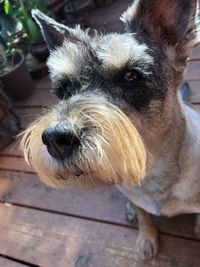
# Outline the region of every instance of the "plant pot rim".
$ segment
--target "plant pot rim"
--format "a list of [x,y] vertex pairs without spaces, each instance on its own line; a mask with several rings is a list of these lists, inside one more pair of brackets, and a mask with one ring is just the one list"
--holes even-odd
[[31,40],[29,44],[30,46],[35,45],[40,45],[45,43],[44,39],[41,39],[35,42],[31,42]]
[[42,41],[30,43],[29,45],[31,46],[35,46],[46,45],[45,41],[44,40],[40,40]]
[[3,77],[9,74],[14,71],[24,62],[25,58],[23,54],[20,50],[16,50],[15,55],[14,53],[14,57],[18,55],[21,57],[19,62],[13,66],[15,67],[11,68],[13,69],[3,74],[0,74],[0,77]]

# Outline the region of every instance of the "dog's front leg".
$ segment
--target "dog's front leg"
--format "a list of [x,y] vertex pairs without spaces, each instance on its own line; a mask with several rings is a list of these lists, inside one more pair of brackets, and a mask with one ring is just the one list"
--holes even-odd
[[158,232],[155,225],[154,224],[152,216],[144,210],[138,207],[134,204],[131,202],[127,202],[126,207],[126,212],[127,220],[132,223],[138,223],[139,229],[139,234],[136,243],[137,250],[139,258],[143,260],[149,260],[153,258],[157,254],[158,250]]
[[127,202],[125,207],[126,209],[126,216],[128,221],[135,224],[138,223],[139,229],[139,234],[136,243],[137,250],[139,258],[143,260],[149,260],[153,258],[157,254],[158,250],[158,232],[155,225],[154,224],[153,220],[152,215],[148,213],[131,202]]
[[158,251],[158,232],[155,226],[151,215],[142,209],[140,208],[136,208],[137,217],[139,229],[139,234],[136,243],[137,250],[138,252],[138,256],[143,260],[149,260],[156,256],[156,255]]

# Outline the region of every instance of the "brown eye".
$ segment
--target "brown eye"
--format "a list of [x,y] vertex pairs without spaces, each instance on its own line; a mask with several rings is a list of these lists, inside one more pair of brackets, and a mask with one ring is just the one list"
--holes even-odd
[[128,83],[132,83],[136,82],[140,80],[142,76],[140,72],[137,70],[131,70],[127,72],[126,72],[124,76],[124,80]]

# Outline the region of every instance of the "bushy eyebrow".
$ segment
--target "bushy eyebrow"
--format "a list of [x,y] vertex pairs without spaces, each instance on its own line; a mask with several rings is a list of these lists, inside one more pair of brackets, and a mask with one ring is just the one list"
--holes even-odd
[[[101,45],[97,51],[96,54],[99,59],[105,67],[116,68],[120,68],[124,66],[128,62],[135,62],[142,61],[144,66],[145,65],[153,64],[154,60],[152,56],[150,55],[148,46],[144,43],[140,43],[135,39],[133,35],[128,34],[124,35],[115,34],[111,35],[104,37],[105,41],[104,44],[102,41]],[[107,37],[108,40],[106,40],[106,37]]]

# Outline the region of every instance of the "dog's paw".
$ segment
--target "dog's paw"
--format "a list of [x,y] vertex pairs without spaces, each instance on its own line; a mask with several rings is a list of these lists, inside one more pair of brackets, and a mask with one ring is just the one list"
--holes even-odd
[[134,206],[131,202],[127,202],[125,206],[125,208],[126,218],[128,222],[136,224],[138,222],[137,218],[137,214],[136,210]]
[[156,229],[148,228],[146,229],[144,229],[139,232],[139,235],[136,242],[137,252],[139,259],[146,261],[146,260],[150,260],[156,256],[157,255],[159,246],[158,241],[158,237]]
[[194,227],[194,233],[198,236],[200,237],[200,214],[197,214],[196,217],[196,219]]

